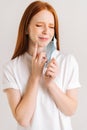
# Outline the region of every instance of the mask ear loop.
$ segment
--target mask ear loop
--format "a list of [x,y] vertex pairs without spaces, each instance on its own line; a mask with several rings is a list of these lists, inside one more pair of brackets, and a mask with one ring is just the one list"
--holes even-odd
[[57,41],[55,37],[55,35],[52,40],[52,42],[53,42],[56,49],[57,49],[56,41]]

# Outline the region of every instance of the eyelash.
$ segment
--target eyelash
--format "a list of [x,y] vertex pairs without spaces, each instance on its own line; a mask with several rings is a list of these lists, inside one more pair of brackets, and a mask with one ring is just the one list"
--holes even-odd
[[52,29],[54,29],[54,27],[49,27]]
[[[44,25],[36,25],[36,27],[42,27]],[[54,29],[54,27],[50,27],[49,25],[49,28]]]
[[37,27],[41,27],[43,25],[36,25]]

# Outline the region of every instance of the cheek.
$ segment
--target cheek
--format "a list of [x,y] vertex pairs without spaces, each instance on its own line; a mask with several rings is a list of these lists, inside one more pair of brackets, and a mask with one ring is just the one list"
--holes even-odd
[[49,31],[51,32],[51,36],[54,36],[54,30],[51,30],[53,31]]
[[54,37],[54,30],[49,30],[49,35],[51,39]]
[[30,28],[29,31],[29,35],[31,35],[31,36],[36,34],[36,30],[34,28]]
[[37,35],[38,33],[36,29],[30,29],[29,32],[29,38],[34,41],[36,41]]

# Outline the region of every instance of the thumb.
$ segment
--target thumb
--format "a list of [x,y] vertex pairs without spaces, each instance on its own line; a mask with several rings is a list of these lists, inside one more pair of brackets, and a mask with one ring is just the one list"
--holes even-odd
[[55,58],[54,59],[53,57],[51,61],[55,64],[56,61]]

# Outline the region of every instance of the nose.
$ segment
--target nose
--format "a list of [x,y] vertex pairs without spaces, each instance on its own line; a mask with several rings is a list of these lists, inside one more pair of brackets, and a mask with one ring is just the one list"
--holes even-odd
[[46,25],[44,25],[43,30],[43,34],[47,34],[48,32],[48,26]]

